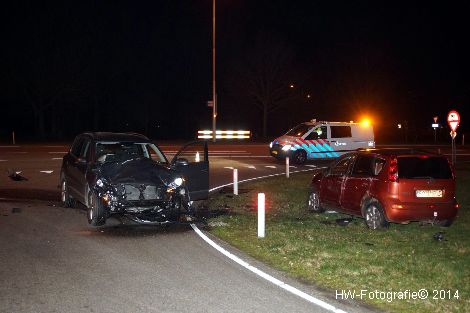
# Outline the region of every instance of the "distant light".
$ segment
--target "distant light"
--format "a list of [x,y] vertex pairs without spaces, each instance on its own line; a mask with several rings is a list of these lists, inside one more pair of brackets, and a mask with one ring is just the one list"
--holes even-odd
[[[251,132],[248,130],[216,130],[216,138],[219,139],[247,139],[251,138]],[[198,139],[211,139],[213,138],[211,130],[199,130],[198,133]]]
[[401,124],[397,124],[398,129],[401,129],[402,127],[402,125]]
[[294,88],[294,84],[290,84],[290,88]]
[[439,124],[437,123],[433,123],[432,126],[432,128],[439,128]]
[[311,95],[309,94],[308,93],[307,98],[311,98]]

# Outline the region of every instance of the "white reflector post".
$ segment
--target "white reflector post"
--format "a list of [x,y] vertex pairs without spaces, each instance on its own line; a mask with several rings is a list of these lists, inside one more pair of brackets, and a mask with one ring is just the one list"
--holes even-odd
[[286,177],[289,178],[289,157],[286,157]]
[[233,191],[234,195],[238,195],[238,169],[233,169]]
[[265,236],[265,194],[263,193],[258,193],[258,237],[260,238],[264,238]]

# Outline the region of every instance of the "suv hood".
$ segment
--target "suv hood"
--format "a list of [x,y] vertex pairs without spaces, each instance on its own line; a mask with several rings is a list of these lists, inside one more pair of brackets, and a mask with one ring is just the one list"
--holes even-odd
[[121,162],[107,163],[102,164],[99,168],[99,171],[102,177],[112,184],[123,183],[154,184],[164,184],[177,174],[176,172],[167,165],[160,164],[148,158],[140,158],[138,159],[134,159]]

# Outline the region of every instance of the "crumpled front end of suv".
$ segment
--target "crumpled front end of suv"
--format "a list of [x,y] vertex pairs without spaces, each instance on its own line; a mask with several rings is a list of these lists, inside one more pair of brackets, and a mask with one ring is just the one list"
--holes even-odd
[[190,203],[189,193],[183,178],[175,171],[156,164],[146,158],[141,160],[134,160],[115,168],[102,168],[98,170],[94,180],[93,189],[94,193],[101,199],[108,216],[114,215],[122,215],[127,217],[136,222],[144,224],[161,223],[176,221],[183,215],[192,215]]

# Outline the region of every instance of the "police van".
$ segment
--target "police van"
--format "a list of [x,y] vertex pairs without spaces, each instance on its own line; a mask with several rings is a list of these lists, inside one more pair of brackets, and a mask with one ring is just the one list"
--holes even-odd
[[283,159],[288,156],[295,164],[303,164],[306,160],[335,158],[345,153],[364,148],[375,148],[374,134],[372,126],[368,123],[338,122],[332,122],[311,120],[311,121],[299,124],[280,137],[273,140],[270,144],[270,155],[278,159]]

